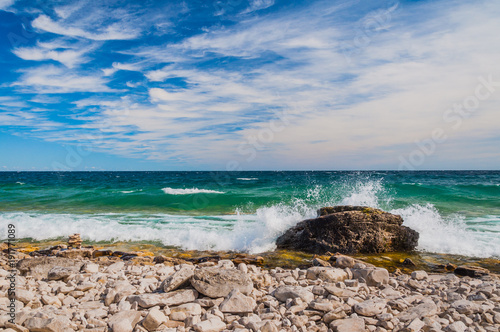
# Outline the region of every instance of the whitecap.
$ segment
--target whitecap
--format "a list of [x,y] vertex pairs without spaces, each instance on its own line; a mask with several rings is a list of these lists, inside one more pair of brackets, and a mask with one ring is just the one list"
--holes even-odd
[[199,194],[203,193],[208,194],[224,194],[225,192],[218,191],[206,189],[190,188],[192,189],[179,189],[167,187],[161,189],[165,194],[174,195],[184,195]]

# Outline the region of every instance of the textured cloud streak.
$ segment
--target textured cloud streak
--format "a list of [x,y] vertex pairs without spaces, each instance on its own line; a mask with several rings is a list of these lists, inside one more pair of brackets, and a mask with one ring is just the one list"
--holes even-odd
[[[227,161],[237,160],[249,168],[397,168],[398,157],[408,152],[416,142],[427,139],[434,128],[451,126],[443,116],[446,110],[474,92],[478,76],[491,75],[500,82],[500,73],[495,71],[500,53],[500,43],[496,37],[499,26],[500,5],[488,1],[477,5],[444,1],[368,4],[317,1],[284,6],[269,0],[257,0],[226,8],[195,5],[192,1],[176,8],[136,8],[133,4],[98,6],[81,3],[55,8],[54,13],[36,14],[31,24],[39,34],[35,44],[11,49],[21,60],[15,81],[5,83],[20,94],[29,95],[22,102],[29,106],[31,94],[65,94],[60,123],[70,125],[68,130],[33,130],[31,134],[48,140],[77,142],[88,137],[100,137],[93,143],[96,149],[120,155],[179,163],[180,167],[225,168]],[[446,144],[442,144],[423,167],[446,168],[461,147],[466,148],[467,160],[477,152],[479,160],[494,165],[495,138],[497,134],[499,92],[495,92],[465,119],[459,130],[450,131]],[[279,111],[287,111],[288,125],[258,147],[252,163],[239,147],[260,138]],[[479,153],[478,141],[485,146]],[[199,17],[205,22],[200,26]]]

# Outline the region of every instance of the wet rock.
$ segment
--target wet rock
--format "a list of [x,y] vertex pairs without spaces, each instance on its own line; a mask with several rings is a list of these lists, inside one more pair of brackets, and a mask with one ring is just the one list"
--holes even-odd
[[303,221],[287,231],[277,239],[276,244],[279,249],[298,250],[318,254],[322,254],[327,252],[354,253],[375,253],[395,251],[407,251],[412,250],[418,245],[418,232],[402,225],[403,221],[401,217],[378,209],[358,206],[338,206],[320,209],[320,217]]
[[331,265],[330,263],[321,259],[316,257],[317,258],[314,258],[312,262],[313,266],[328,267],[332,266]]
[[474,278],[479,278],[483,276],[487,275],[491,272],[488,270],[480,267],[472,266],[468,266],[462,265],[464,266],[458,266],[454,271],[455,274],[462,276],[466,276]]
[[200,293],[212,298],[226,297],[233,289],[237,289],[242,293],[247,295],[253,290],[253,282],[247,274],[235,269],[224,269],[216,267],[205,267],[207,268],[196,269],[192,278],[191,281],[192,286]]

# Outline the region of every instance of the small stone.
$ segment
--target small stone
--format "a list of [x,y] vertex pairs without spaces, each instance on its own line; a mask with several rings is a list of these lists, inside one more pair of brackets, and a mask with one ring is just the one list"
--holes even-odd
[[120,261],[115,263],[114,263],[107,267],[105,271],[106,271],[106,273],[114,274],[120,271],[124,268],[125,264],[124,262]]
[[444,331],[449,332],[465,332],[467,328],[467,327],[463,322],[459,321],[457,321],[445,327]]
[[48,279],[51,280],[60,280],[68,278],[73,272],[72,269],[71,269],[64,267],[58,266],[56,266],[49,270],[48,275]]
[[239,263],[238,266],[238,270],[244,273],[247,273],[248,272],[248,268],[246,264],[244,263]]
[[330,267],[331,267],[331,264],[319,258],[314,258],[312,262],[313,266]]
[[193,326],[193,329],[197,332],[219,332],[225,329],[226,325],[220,318],[216,317],[213,317],[209,319],[198,323]]
[[416,266],[416,264],[409,258],[405,258],[403,262],[402,263],[403,265],[408,266]]
[[382,300],[366,300],[368,301],[361,302],[354,305],[353,308],[355,312],[361,315],[371,317],[369,316],[374,316],[381,313],[385,307],[386,303]]
[[35,317],[29,318],[24,322],[23,326],[31,331],[46,332],[59,332],[66,331],[70,325],[70,321],[67,318],[60,316],[56,317],[52,317],[48,318]]
[[36,295],[32,292],[24,289],[15,289],[16,299],[24,303],[25,304],[29,303],[35,296]]
[[237,289],[242,293],[248,295],[253,289],[253,283],[248,274],[247,274],[235,269],[225,269],[217,267],[208,267],[195,270],[193,277],[191,279],[191,284],[200,293],[212,298],[226,297],[233,289]]
[[62,305],[62,304],[58,297],[46,295],[42,295],[41,298],[42,303],[46,305],[53,305],[59,307],[63,306]]
[[226,313],[240,314],[253,312],[256,305],[256,303],[254,299],[248,296],[243,295],[238,289],[234,289],[220,305],[219,307],[221,312]]
[[268,321],[260,328],[260,332],[277,332],[279,331],[275,324],[273,322],[269,321]]
[[111,328],[113,332],[132,332],[132,331],[136,324],[140,321],[141,317],[141,313],[137,311],[131,310],[129,311],[125,311],[119,312],[109,318],[108,323],[109,327]]
[[145,308],[150,308],[158,305],[162,307],[167,306],[173,306],[182,304],[192,302],[197,299],[197,292],[191,289],[186,289],[184,290],[179,290],[167,293],[148,293],[136,295],[130,295],[127,299],[130,303],[136,302],[140,307]]
[[156,306],[149,311],[147,315],[144,319],[142,323],[143,326],[149,331],[153,331],[159,327],[162,323],[167,321],[167,318]]
[[416,318],[420,318],[421,319],[425,317],[429,317],[437,314],[438,309],[435,303],[431,301],[426,302],[422,303],[410,308],[399,315],[398,319],[405,322],[412,320]]
[[360,318],[349,318],[347,319],[342,319],[336,320],[330,323],[330,326],[334,332],[364,332],[365,330],[365,323],[364,319]]
[[424,271],[420,270],[421,271],[414,271],[411,273],[411,277],[416,280],[424,280],[428,278],[428,274]]
[[358,287],[359,283],[358,280],[354,279],[347,279],[349,280],[344,280],[344,284],[348,287]]
[[417,318],[413,320],[405,327],[405,331],[410,332],[417,332],[421,330],[425,325],[425,323],[421,320],[418,318]]
[[187,304],[178,305],[180,306],[170,308],[170,319],[178,321],[184,321],[187,317],[194,316],[198,316],[202,314],[202,310],[200,305],[196,303],[185,303]]
[[461,314],[470,315],[481,311],[481,307],[477,304],[467,300],[459,300],[452,303],[451,307],[458,311]]
[[383,268],[365,268],[361,269],[352,269],[354,278],[359,280],[361,279],[365,281],[368,286],[380,286],[389,283],[389,274],[387,270]]
[[352,258],[347,256],[339,255],[338,256],[332,256],[331,260],[335,257],[335,265],[336,267],[345,268],[353,268],[356,263],[355,259]]
[[314,300],[314,294],[306,289],[299,286],[280,286],[275,290],[274,295],[279,301],[284,302],[289,298],[293,299],[298,298],[302,299],[304,302],[308,303]]
[[10,330],[16,332],[30,332],[29,329],[26,328],[20,325],[9,322],[7,322],[4,327],[6,328],[5,332],[6,331]]
[[86,263],[82,268],[83,271],[89,273],[95,273],[99,272],[99,265],[94,263]]
[[165,292],[173,291],[185,284],[189,282],[190,278],[194,275],[194,266],[190,265],[183,265],[181,269],[165,279],[160,287]]

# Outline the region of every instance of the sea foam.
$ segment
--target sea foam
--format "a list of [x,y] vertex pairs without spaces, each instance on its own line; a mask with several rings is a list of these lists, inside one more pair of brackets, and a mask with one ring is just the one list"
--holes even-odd
[[[157,241],[161,243],[186,249],[209,250],[236,250],[256,253],[275,249],[275,239],[301,220],[315,217],[319,207],[340,204],[363,205],[378,207],[402,216],[404,220],[404,225],[417,230],[420,234],[418,249],[423,251],[482,257],[500,257],[500,217],[494,216],[468,217],[456,214],[444,215],[432,204],[411,204],[397,208],[391,208],[392,197],[382,181],[366,179],[334,187],[315,186],[308,189],[306,198],[293,200],[287,204],[283,203],[260,207],[254,213],[244,214],[198,216],[142,213],[74,214],[7,212],[0,213],[0,224],[12,223],[16,225],[18,238],[31,238],[37,240],[43,240],[64,237],[74,233],[80,233],[85,241]],[[198,193],[222,193],[217,191],[201,189],[182,189],[164,188],[163,192],[175,195]],[[6,238],[8,234],[0,234],[0,238]]]
[[195,188],[187,189],[179,189],[167,187],[166,188],[162,188],[162,190],[165,194],[174,195],[182,195],[199,194],[203,193],[208,194],[224,194],[225,192],[218,191],[214,190],[202,189]]

